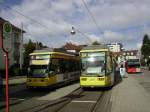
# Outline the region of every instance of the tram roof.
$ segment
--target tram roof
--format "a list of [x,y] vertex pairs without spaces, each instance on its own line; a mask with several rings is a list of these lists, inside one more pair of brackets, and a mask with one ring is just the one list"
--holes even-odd
[[34,54],[32,55],[37,54],[48,54],[46,53],[50,54],[54,52],[62,53],[67,54],[74,55],[78,55],[78,53],[70,52],[69,52],[62,48],[44,48],[40,50],[34,50],[33,53],[29,54],[31,55]]
[[87,46],[83,48],[82,49],[80,52],[84,51],[88,51],[91,50],[89,51],[96,50],[109,50],[108,46],[106,45],[89,45],[91,46]]

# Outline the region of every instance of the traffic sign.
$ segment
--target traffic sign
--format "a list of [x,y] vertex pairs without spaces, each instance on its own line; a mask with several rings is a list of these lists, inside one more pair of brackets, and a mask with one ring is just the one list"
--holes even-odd
[[14,38],[11,38],[12,34],[12,26],[9,22],[5,22],[4,24],[3,22],[3,37],[2,35],[3,39],[3,48],[9,52],[11,51],[13,46],[12,45],[12,39]]
[[12,33],[12,26],[9,22],[5,22],[3,25],[3,32],[8,34]]

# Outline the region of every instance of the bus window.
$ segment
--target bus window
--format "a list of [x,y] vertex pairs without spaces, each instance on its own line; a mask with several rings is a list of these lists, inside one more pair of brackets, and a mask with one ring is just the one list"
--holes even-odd
[[132,72],[131,73],[141,72],[141,64],[139,59],[130,59],[128,60],[127,61],[127,65],[126,63],[127,67],[126,65],[127,71],[128,73]]

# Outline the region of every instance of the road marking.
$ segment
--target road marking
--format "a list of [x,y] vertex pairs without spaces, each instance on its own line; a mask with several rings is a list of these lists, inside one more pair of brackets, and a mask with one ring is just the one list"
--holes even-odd
[[16,98],[10,98],[10,100],[17,100],[24,101],[26,99]]
[[79,103],[96,103],[96,101],[81,101],[75,100],[70,102]]

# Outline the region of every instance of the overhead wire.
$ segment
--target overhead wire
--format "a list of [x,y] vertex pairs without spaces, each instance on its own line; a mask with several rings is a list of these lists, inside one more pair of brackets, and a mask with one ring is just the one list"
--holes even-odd
[[[49,31],[51,30],[47,30],[50,29],[49,27],[32,18],[28,16],[13,8],[6,4],[2,3],[0,3],[0,5],[2,5],[7,8],[10,9],[12,9],[10,10],[18,14],[31,21],[34,23],[35,23],[41,26],[46,29],[49,33],[53,33]],[[87,39],[91,41],[92,40],[88,37],[90,36],[88,36],[84,33],[82,32],[78,29],[76,29],[77,31],[83,35],[83,36],[89,38]],[[85,5],[87,8],[90,14],[90,9],[89,11],[88,7],[85,2],[86,1],[82,1],[85,3]],[[96,21],[93,16],[90,17],[92,17],[95,24],[97,25]],[[33,33],[32,36],[30,32],[30,34],[28,34],[33,37]],[[51,36],[52,36],[52,34],[48,35]],[[91,14],[92,14],[92,13],[91,12]]]
[[97,28],[100,34],[103,33],[98,24],[93,14],[90,10],[86,2],[84,1],[86,0],[82,0],[83,4],[87,10],[87,11],[89,14],[93,22]]
[[86,34],[84,33],[80,30],[78,29],[80,28],[78,28],[74,26],[73,26],[77,32],[78,32],[82,35],[87,38],[89,42],[92,42],[91,38]]
[[[31,21],[41,26],[47,30],[47,32],[51,33],[56,31],[52,30],[54,31],[52,31],[48,30],[51,29],[47,26],[32,18],[26,15],[15,9],[14,9],[8,5],[0,3],[0,5],[2,5],[7,8],[11,9],[11,11],[13,11],[18,14]],[[52,36],[52,34],[49,35]],[[58,32],[56,32],[56,33],[57,33]]]

